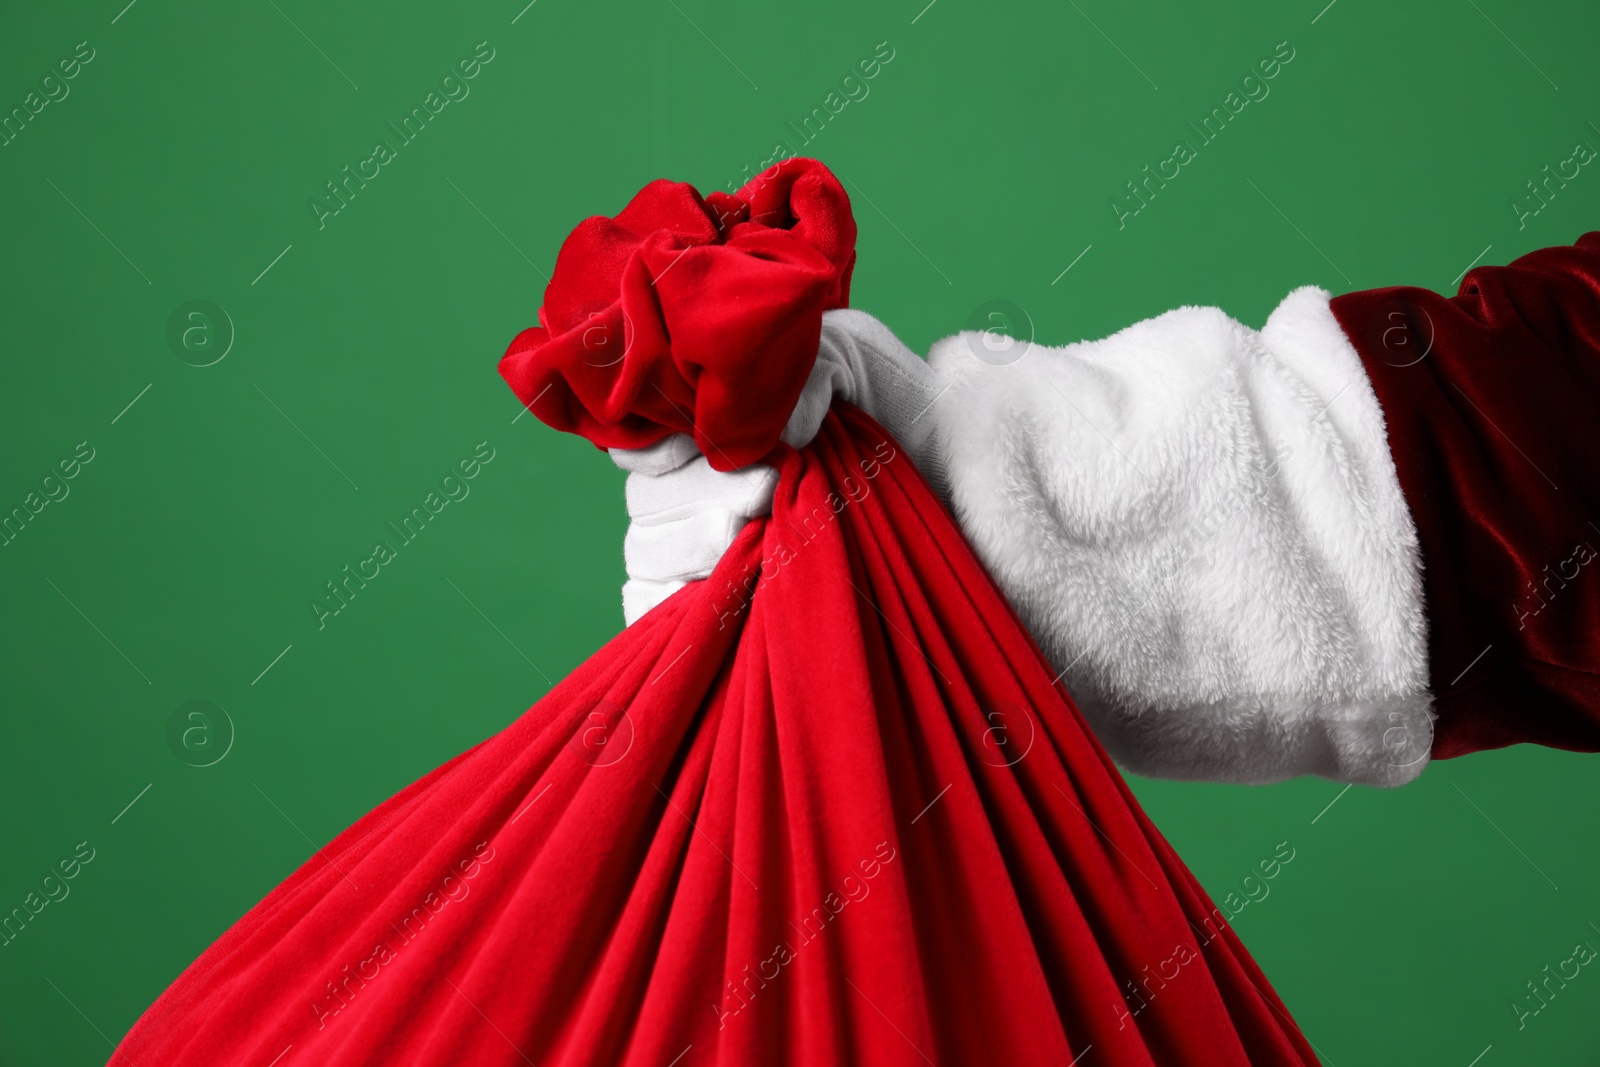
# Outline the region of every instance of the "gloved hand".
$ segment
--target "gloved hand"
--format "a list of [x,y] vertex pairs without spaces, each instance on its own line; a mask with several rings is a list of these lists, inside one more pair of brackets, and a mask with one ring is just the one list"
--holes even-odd
[[[629,625],[687,583],[706,578],[747,521],[769,514],[778,471],[762,463],[726,473],[712,469],[688,435],[676,434],[644,450],[610,449],[614,463],[628,471],[626,498],[631,523],[623,545],[628,578],[623,588],[624,617]],[[850,401],[875,418],[895,437],[936,490],[945,495],[943,465],[937,457],[932,408],[936,395],[931,370],[880,322],[866,313],[847,309],[825,312],[818,359],[781,437],[784,442],[800,449],[814,438],[835,398]]]
[[613,461],[629,472],[625,492],[630,523],[623,546],[628,579],[622,590],[624,616],[628,626],[690,581],[705,579],[747,521],[769,513],[778,471],[774,467],[758,464],[727,473],[713,469],[688,435],[677,433],[646,449],[610,449]]
[[834,399],[850,402],[877,420],[909,454],[923,475],[941,496],[946,496],[944,469],[935,441],[933,405],[938,396],[933,369],[900,341],[888,327],[866,312],[846,308],[825,312],[818,358],[781,439],[799,449],[814,439]]

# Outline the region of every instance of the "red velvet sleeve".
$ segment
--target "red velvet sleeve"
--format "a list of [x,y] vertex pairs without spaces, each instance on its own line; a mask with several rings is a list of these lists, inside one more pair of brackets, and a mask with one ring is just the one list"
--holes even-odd
[[1583,751],[1600,750],[1600,364],[1600,232],[1591,232],[1574,245],[1541,249],[1504,266],[1473,269],[1454,298],[1415,288],[1385,288],[1334,298],[1333,312],[1360,354],[1386,417],[1392,456],[1420,538],[1429,629],[1430,683],[1438,713],[1433,754],[1440,759],[1524,741]]

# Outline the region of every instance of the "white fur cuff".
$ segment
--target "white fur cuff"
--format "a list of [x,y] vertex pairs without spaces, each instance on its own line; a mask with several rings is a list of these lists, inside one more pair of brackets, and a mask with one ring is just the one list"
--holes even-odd
[[1348,782],[1394,785],[1413,779],[1427,762],[1431,733],[1418,543],[1388,451],[1383,416],[1360,362],[1329,309],[1327,292],[1307,287],[1290,294],[1258,333],[1213,308],[1183,307],[1100,340],[1057,348],[1033,347],[1011,366],[981,360],[979,334],[941,340],[929,356],[939,383],[935,445],[948,472],[952,502],[968,538],[1030,628],[1112,754],[1134,772],[1172,778],[1264,782],[1310,772]]

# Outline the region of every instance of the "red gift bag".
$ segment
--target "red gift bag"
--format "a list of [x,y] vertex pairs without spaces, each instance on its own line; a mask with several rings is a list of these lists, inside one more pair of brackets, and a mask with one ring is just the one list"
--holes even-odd
[[[149,1010],[119,1047],[113,1062],[170,1065],[493,1065],[674,1067],[1148,1064],[1314,1064],[1312,1050],[1213,904],[1150,823],[942,505],[892,439],[863,412],[838,404],[814,443],[797,452],[775,442],[814,357],[822,308],[844,302],[855,234],[842,189],[820,164],[790,160],[786,181],[709,203],[657,182],[611,223],[607,259],[572,254],[584,227],[564,247],[537,334],[519,338],[502,369],[536,413],[605,444],[639,446],[670,431],[690,432],[731,468],[763,457],[781,468],[771,516],[747,525],[709,580],[687,586],[610,642],[511,726],[391,798],[330,843],[225,934]],[[645,200],[653,188],[702,213],[707,226],[681,241],[682,223]],[[731,335],[782,340],[750,347],[677,347],[677,337],[711,337],[731,323]],[[658,274],[676,254],[688,268],[680,291]]]

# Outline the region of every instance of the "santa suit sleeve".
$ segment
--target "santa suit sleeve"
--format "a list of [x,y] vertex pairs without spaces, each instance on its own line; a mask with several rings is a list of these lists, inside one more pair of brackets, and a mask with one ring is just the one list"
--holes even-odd
[[1332,312],[1355,347],[1385,416],[1395,469],[1420,541],[1428,635],[1429,680],[1437,716],[1434,756],[1448,757],[1525,741],[1586,752],[1600,749],[1600,381],[1600,231],[1567,246],[1540,249],[1506,265],[1471,270],[1454,298],[1415,288],[1389,288],[1343,295],[1331,301]]

